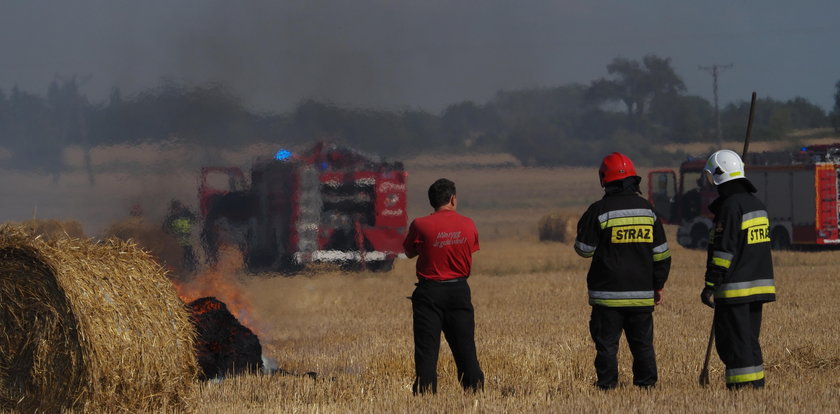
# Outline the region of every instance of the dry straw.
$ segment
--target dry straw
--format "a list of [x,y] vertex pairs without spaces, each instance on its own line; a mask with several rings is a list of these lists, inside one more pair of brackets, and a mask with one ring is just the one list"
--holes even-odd
[[0,226],[0,390],[0,410],[40,411],[53,412],[70,408],[96,411],[117,409],[135,411],[184,408],[191,393],[197,368],[193,347],[195,334],[187,310],[176,294],[163,269],[145,252],[132,243],[112,239],[98,243],[83,239],[63,238],[47,241],[32,235],[20,227]]
[[538,224],[539,241],[548,241],[571,242],[576,237],[576,218],[572,217],[568,215],[554,212],[546,215],[541,218]]

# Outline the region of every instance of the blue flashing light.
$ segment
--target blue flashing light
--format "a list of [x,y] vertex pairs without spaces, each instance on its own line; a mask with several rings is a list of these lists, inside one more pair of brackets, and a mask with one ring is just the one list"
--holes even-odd
[[283,149],[279,149],[281,150],[278,150],[274,157],[277,160],[285,160],[289,159],[292,155],[292,154],[289,150]]

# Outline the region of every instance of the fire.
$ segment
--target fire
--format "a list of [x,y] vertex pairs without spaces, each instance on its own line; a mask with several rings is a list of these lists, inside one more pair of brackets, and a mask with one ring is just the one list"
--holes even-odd
[[[223,306],[222,302],[212,301],[208,301],[192,306],[193,312],[195,314],[201,315],[210,312],[222,310]],[[193,305],[193,302],[190,302],[190,305]]]
[[[199,298],[206,297],[216,297],[227,305],[229,311],[243,324],[258,334],[252,306],[250,300],[243,292],[242,286],[237,279],[237,275],[243,267],[243,259],[242,254],[238,249],[230,248],[221,248],[219,252],[219,260],[215,266],[204,270],[185,282],[174,281],[178,296],[187,304]],[[210,311],[216,309],[203,309],[202,313]]]

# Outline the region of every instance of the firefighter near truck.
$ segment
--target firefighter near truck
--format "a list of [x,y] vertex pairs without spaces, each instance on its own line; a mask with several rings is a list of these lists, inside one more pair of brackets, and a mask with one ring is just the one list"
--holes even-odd
[[220,246],[226,245],[241,249],[246,267],[252,272],[268,271],[291,272],[297,271],[312,263],[337,263],[347,270],[389,271],[394,261],[403,251],[402,244],[407,226],[406,197],[406,173],[401,162],[387,162],[335,144],[320,142],[306,152],[297,155],[285,150],[278,151],[274,158],[258,160],[252,166],[249,178],[237,167],[202,167],[199,194],[200,217],[203,223],[201,238],[207,260],[212,263],[218,260]]
[[[750,237],[769,238],[773,249],[787,249],[805,246],[827,246],[840,244],[840,230],[837,225],[840,214],[840,143],[805,146],[796,151],[777,151],[746,154],[746,175],[759,191],[755,195],[766,205],[770,223],[769,234],[751,234]],[[706,159],[688,159],[681,164],[678,171],[668,170],[653,170],[648,175],[648,196],[658,215],[665,223],[678,225],[677,240],[680,245],[690,248],[705,248],[708,243],[713,217],[707,206],[718,196],[715,188],[702,175]]]

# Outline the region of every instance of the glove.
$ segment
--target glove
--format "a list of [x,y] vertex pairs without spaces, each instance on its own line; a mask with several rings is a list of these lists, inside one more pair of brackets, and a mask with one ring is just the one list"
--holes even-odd
[[655,305],[659,305],[663,302],[662,289],[660,289],[654,291],[654,301]]
[[713,299],[714,292],[714,288],[706,286],[702,291],[700,295],[701,302],[713,309],[715,306]]

